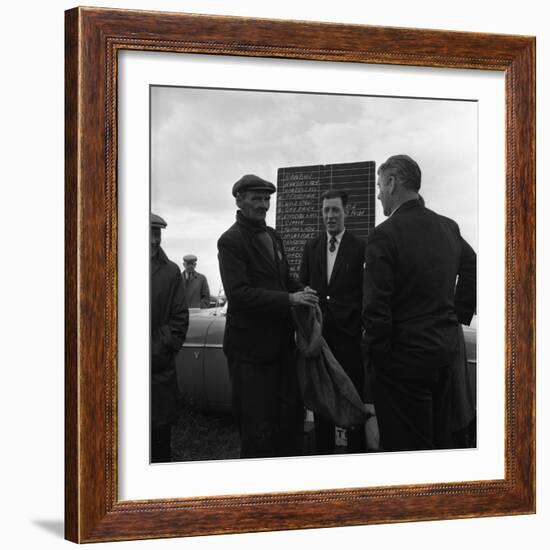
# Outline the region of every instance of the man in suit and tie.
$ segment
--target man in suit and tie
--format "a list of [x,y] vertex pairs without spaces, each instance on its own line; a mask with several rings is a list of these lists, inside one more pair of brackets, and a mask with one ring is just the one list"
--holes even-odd
[[[316,238],[307,242],[304,249],[299,275],[301,283],[317,291],[320,307],[323,314],[323,336],[333,354],[350,378],[361,396],[363,388],[364,376],[361,349],[361,320],[362,286],[365,243],[345,228],[345,210],[348,200],[347,192],[330,189],[322,197],[322,215],[326,230]],[[335,448],[335,426],[326,418],[319,414],[314,413],[316,446],[318,454],[332,454]],[[366,450],[364,426],[358,426],[348,430],[348,449],[353,452],[362,452]]]
[[452,446],[450,424],[451,405],[450,392],[451,366],[456,357],[458,338],[457,312],[464,300],[475,300],[475,285],[466,292],[456,289],[457,275],[471,279],[468,273],[475,269],[475,261],[460,233],[457,223],[428,209],[418,200],[422,174],[417,163],[407,155],[397,155],[390,158],[378,168],[379,199],[388,218],[369,233],[366,251],[363,320],[368,347],[369,361],[375,372],[374,398],[383,450],[391,451],[448,448]]
[[228,361],[232,385],[232,401],[234,415],[241,439],[241,458],[300,455],[303,447],[303,408],[296,371],[294,335],[290,307],[296,305],[316,306],[318,299],[314,292],[303,290],[299,282],[291,278],[281,238],[265,221],[271,195],[276,189],[273,184],[254,175],[244,175],[232,188],[238,209],[235,223],[218,239],[218,256],[221,276],[228,303],[223,349]]

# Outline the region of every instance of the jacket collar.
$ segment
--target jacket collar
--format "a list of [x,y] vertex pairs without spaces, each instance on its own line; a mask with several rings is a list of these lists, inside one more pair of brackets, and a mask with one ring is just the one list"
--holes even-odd
[[412,199],[403,203],[394,210],[389,217],[400,214],[401,213],[408,210],[420,207],[422,207],[422,205],[419,199]]
[[[274,235],[274,230],[266,225],[265,221],[259,222],[252,222],[245,217],[239,209],[236,215],[236,222],[237,226],[244,230],[250,247],[254,249],[260,262],[264,263],[265,267],[272,272],[279,273],[279,259],[282,258],[282,253]],[[273,240],[274,248],[274,258],[267,254],[265,248],[257,234],[266,233],[270,236],[268,237]]]
[[254,233],[261,233],[267,231],[267,226],[265,220],[259,221],[260,222],[253,221],[247,218],[243,215],[241,210],[238,210],[236,214],[236,220],[239,225],[250,231]]
[[[339,234],[335,235],[336,240],[339,245],[342,241],[344,233],[345,233],[346,229],[344,228]],[[326,238],[325,243],[326,245],[332,236],[326,231],[325,232],[325,236]]]
[[151,274],[155,274],[162,266],[169,263],[169,259],[163,249],[159,246],[158,254],[151,259]]
[[334,279],[341,266],[343,257],[344,257],[347,246],[349,234],[346,228],[342,234],[338,235],[339,240],[339,244],[335,261],[331,275],[330,281],[327,282],[327,250],[328,236],[326,231],[320,236],[318,243],[317,257],[318,259],[318,267],[322,275],[323,284],[328,288]]

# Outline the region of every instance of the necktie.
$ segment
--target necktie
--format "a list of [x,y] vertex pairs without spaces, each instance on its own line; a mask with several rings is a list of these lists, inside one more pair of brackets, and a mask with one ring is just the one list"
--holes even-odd
[[336,249],[336,244],[337,240],[335,236],[331,236],[329,243],[329,250],[330,252],[334,252]]

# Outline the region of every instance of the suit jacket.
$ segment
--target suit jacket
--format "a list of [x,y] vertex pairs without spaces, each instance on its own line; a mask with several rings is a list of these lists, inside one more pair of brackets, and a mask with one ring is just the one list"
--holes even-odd
[[183,271],[182,275],[188,307],[193,308],[208,308],[210,304],[210,292],[206,277],[202,273],[195,272],[192,274],[189,280],[187,280],[185,271]]
[[363,269],[366,243],[347,230],[343,234],[338,250],[330,280],[327,282],[327,237],[326,232],[307,242],[304,248],[299,274],[300,282],[311,287],[317,291],[325,330],[349,336],[359,337],[361,330],[361,317]]
[[293,331],[289,303],[289,293],[299,290],[301,286],[298,281],[291,278],[281,239],[274,229],[267,227],[267,231],[274,244],[273,258],[259,238],[255,225],[251,224],[238,212],[237,221],[218,239],[218,255],[221,278],[228,301],[228,307],[223,348],[227,357],[232,360],[255,363],[265,363],[277,360],[288,346],[293,346]]
[[468,270],[468,258],[471,264],[471,254],[467,251],[457,223],[422,206],[418,200],[412,200],[405,203],[390,217],[371,231],[367,243],[364,288],[363,324],[365,329],[370,358],[375,367],[397,364],[412,366],[434,365],[452,362],[457,348],[457,315],[455,309],[455,290],[457,275]]

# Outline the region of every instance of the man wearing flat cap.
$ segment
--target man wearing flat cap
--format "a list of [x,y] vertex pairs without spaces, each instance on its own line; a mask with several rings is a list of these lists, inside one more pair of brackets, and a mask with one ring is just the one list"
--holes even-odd
[[228,307],[224,340],[224,352],[228,359],[232,385],[233,411],[241,439],[241,458],[298,455],[302,453],[303,435],[303,409],[295,367],[295,348],[290,307],[296,305],[314,306],[319,302],[314,291],[303,290],[299,282],[291,278],[281,239],[274,229],[266,225],[265,219],[270,203],[270,197],[276,190],[273,184],[255,175],[245,175],[234,184],[232,192],[238,208],[235,223],[218,239],[218,256],[222,281],[228,301]]
[[188,254],[183,257],[184,270],[182,273],[184,283],[186,300],[189,308],[208,308],[210,304],[210,292],[206,276],[196,271],[197,257],[192,254]]
[[170,261],[161,247],[161,231],[168,225],[159,215],[151,214],[150,254],[151,258],[150,270],[151,284],[151,319],[150,323],[151,333],[151,462],[171,462],[171,430],[176,417],[178,392],[175,368],[175,358],[184,341],[188,327],[189,317],[182,277],[178,266]]

